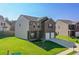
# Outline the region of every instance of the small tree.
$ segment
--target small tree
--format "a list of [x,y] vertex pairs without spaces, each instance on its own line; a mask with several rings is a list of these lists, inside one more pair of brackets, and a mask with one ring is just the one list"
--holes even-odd
[[9,55],[9,50],[7,50],[7,55]]

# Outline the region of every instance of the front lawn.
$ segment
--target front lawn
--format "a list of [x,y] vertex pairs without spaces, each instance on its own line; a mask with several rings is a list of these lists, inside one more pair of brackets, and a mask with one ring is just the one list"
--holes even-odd
[[79,40],[77,38],[73,38],[66,36],[61,35],[57,35],[56,38],[59,39],[66,40],[71,42],[78,43],[79,45]]
[[[10,54],[11,55],[11,54],[13,55],[15,54],[18,55],[19,54],[19,55],[51,55],[51,54],[56,54],[67,49],[67,48],[62,48],[62,46],[58,47],[59,45],[55,45],[55,43],[53,43],[52,45],[50,45],[50,47],[48,46],[49,44],[52,44],[47,42],[46,44],[48,44],[48,45],[46,45],[47,46],[46,49],[47,49],[47,47],[49,47],[48,49],[49,51],[46,51],[45,49],[41,48],[35,44],[33,44],[33,43],[26,40],[23,40],[15,37],[6,37],[6,38],[2,38],[2,39],[0,39],[0,53],[2,55]],[[51,46],[54,45],[53,47]],[[50,51],[49,49],[51,49]],[[51,47],[52,47],[52,48]],[[57,48],[58,47],[58,48]]]
[[4,55],[9,54],[22,54],[25,55],[23,54],[28,55],[41,54],[39,55],[43,54],[47,54],[47,52],[41,48],[27,41],[14,37],[9,37],[1,39],[0,40],[0,53],[1,55],[4,54],[2,55],[6,54]]

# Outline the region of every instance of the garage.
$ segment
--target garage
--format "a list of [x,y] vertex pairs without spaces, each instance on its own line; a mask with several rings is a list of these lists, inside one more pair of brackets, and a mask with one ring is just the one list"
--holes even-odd
[[75,35],[77,37],[79,37],[79,32],[76,32]]
[[0,27],[0,31],[3,31],[3,29],[4,28]]
[[45,37],[47,40],[53,38],[54,38],[54,33],[52,32],[48,33],[45,33]]

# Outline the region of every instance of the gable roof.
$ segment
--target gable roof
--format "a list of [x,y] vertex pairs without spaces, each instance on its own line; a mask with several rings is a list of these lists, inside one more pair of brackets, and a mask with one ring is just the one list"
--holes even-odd
[[41,22],[45,22],[44,21],[48,20],[48,17],[43,17],[39,18],[40,23]]
[[21,15],[20,18],[22,16],[29,20],[36,21],[37,21],[38,17],[36,17],[25,15]]
[[75,24],[79,24],[79,21],[75,21]]
[[74,22],[70,20],[63,20],[59,19],[58,21],[61,21],[67,24],[74,24]]
[[1,14],[0,17],[0,21],[4,21],[4,18]]
[[51,18],[45,17],[41,17],[39,21],[42,22],[44,22],[50,20],[54,22],[55,21]]
[[37,21],[44,22],[48,20],[52,20],[53,21],[51,18],[45,17],[37,17],[25,15],[20,15],[21,18],[21,16],[26,18],[27,19],[31,21]]

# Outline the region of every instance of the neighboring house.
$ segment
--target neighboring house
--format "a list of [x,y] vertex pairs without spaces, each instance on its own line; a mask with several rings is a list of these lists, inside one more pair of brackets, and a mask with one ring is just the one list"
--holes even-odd
[[25,39],[29,39],[30,41],[38,39],[42,39],[40,38],[45,39],[47,39],[54,38],[55,28],[55,22],[51,19],[47,18],[49,17],[44,17],[38,18],[40,17],[34,17],[25,15],[21,15],[18,19],[15,25],[15,36],[21,38]]
[[15,25],[16,21],[11,21],[11,25],[10,23],[11,26],[10,31],[16,32],[15,31]]
[[6,22],[4,17],[2,16],[0,16],[0,31],[9,31],[11,26]]
[[76,37],[79,37],[79,22],[76,22],[76,27],[75,31]]
[[5,22],[7,22],[11,27],[10,26],[10,31],[14,32],[15,30],[15,26],[16,20],[11,20],[11,21],[7,18],[5,18]]
[[76,27],[74,22],[73,22],[69,20],[58,20],[56,23],[56,34],[59,35],[63,35],[73,37],[75,37],[75,27]]

